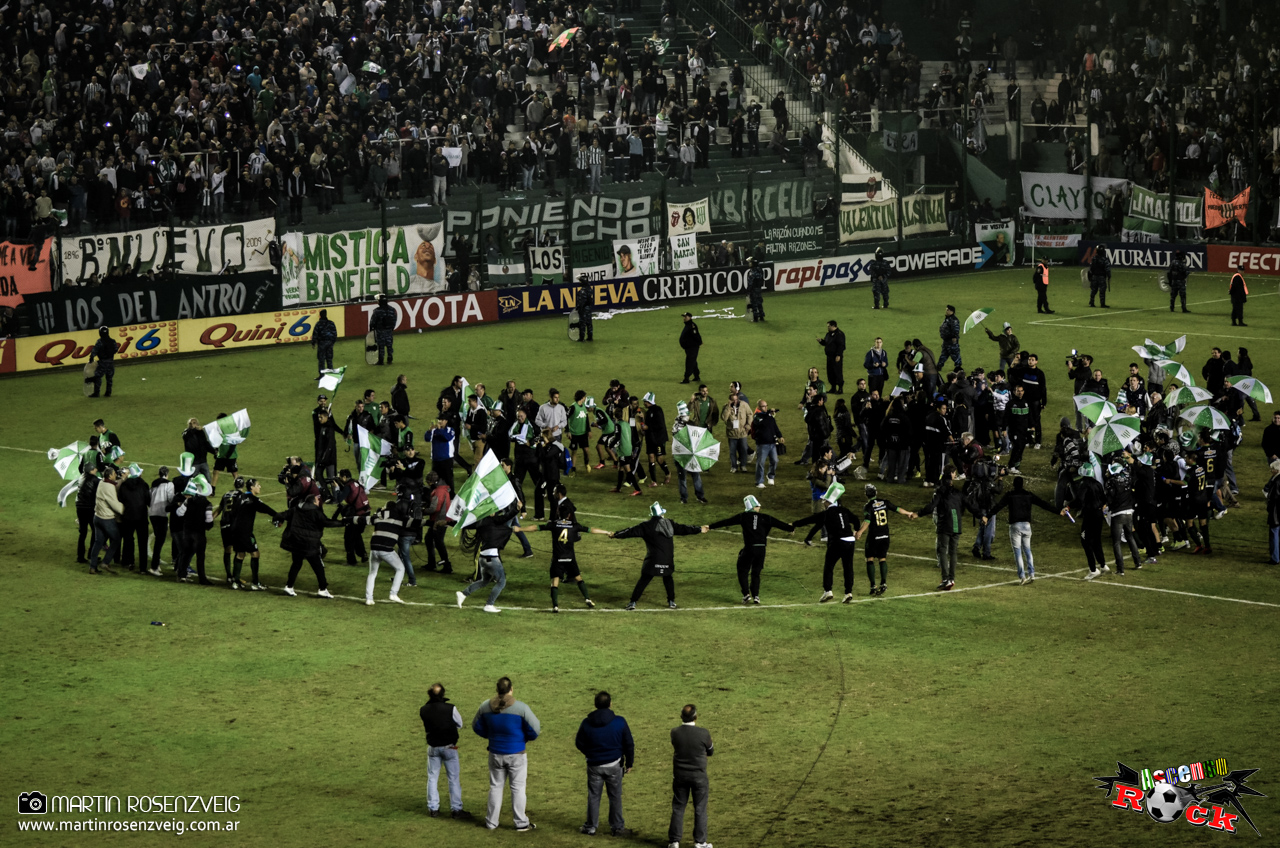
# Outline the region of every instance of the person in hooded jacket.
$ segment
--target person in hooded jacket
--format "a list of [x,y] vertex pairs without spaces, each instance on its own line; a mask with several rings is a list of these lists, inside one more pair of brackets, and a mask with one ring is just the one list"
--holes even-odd
[[304,561],[310,565],[318,581],[318,597],[332,599],[333,595],[329,591],[321,551],[323,531],[327,527],[342,527],[344,522],[327,519],[320,506],[320,496],[317,492],[304,495],[289,509],[286,517],[287,525],[280,542],[281,548],[292,553],[292,562],[284,589],[285,595],[297,596],[294,586]]
[[587,819],[578,832],[594,836],[598,828],[601,790],[607,790],[609,802],[609,822],[611,834],[616,837],[630,836],[632,832],[625,826],[622,799],[622,779],[634,766],[634,742],[627,720],[612,711],[610,693],[602,691],[596,694],[594,701],[595,709],[580,724],[575,740],[575,746],[586,758],[588,786]]
[[642,538],[646,546],[646,555],[643,561],[642,573],[633,591],[626,609],[633,612],[648,585],[655,576],[662,578],[669,609],[676,609],[674,579],[674,537],[708,532],[708,527],[678,524],[666,518],[666,511],[656,500],[650,507],[650,517],[645,521],[632,527],[609,534],[612,539]]

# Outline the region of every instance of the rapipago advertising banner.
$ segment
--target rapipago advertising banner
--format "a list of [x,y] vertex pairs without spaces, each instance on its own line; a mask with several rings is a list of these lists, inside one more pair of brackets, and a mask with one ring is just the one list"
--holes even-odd
[[[1170,214],[1170,196],[1166,194],[1159,194],[1135,184],[1132,188],[1128,213],[1130,217],[1167,224]],[[1203,227],[1203,198],[1188,196],[1173,196],[1174,223],[1178,226],[1195,227]]]
[[[18,338],[16,349],[16,371],[40,370],[70,365],[84,366],[99,337],[97,328],[90,330]],[[179,352],[178,322],[168,321],[117,327],[110,328],[111,337],[121,346],[116,355],[117,360],[130,360]]]
[[673,236],[694,233],[711,233],[711,219],[708,198],[682,203],[676,203],[668,202],[667,207],[668,212],[667,223],[668,235]]
[[0,306],[16,308],[21,305],[27,296],[51,291],[51,277],[49,264],[51,240],[45,240],[37,255],[36,245],[24,245],[6,241],[0,242]]
[[[443,224],[436,222],[407,227],[388,227],[384,245],[381,229],[375,228],[335,233],[288,233],[282,238],[281,263],[284,306],[303,304],[331,304],[381,295],[400,296],[440,292],[447,287],[443,249]],[[385,262],[387,280],[382,279]]]
[[[498,295],[493,290],[470,293],[437,295],[388,301],[396,313],[395,332],[431,330],[467,324],[491,323],[498,320]],[[376,306],[376,302],[345,305],[345,335],[363,337],[369,332],[369,318]]]
[[626,278],[656,274],[658,270],[658,260],[660,248],[660,239],[656,235],[648,238],[615,240],[613,244],[615,259],[615,278]]
[[175,272],[186,274],[217,274],[247,271],[272,271],[269,249],[275,237],[275,222],[273,217],[237,224],[165,228],[161,227],[114,233],[103,233],[61,238],[61,255],[64,283],[81,285],[95,276],[100,280],[116,269],[129,269],[142,273],[165,268],[172,262]]
[[1124,188],[1130,185],[1128,180],[1095,177],[1088,180],[1082,175],[1059,173],[1022,172],[1023,205],[1028,216],[1043,218],[1085,220],[1087,213],[1087,200],[1092,199],[1092,218],[1101,218],[1107,207],[1107,190],[1113,187]]
[[975,222],[975,240],[982,246],[984,258],[979,267],[983,268],[996,265],[1005,266],[1012,264],[1015,245],[1015,222],[1011,219],[994,222]]
[[[203,352],[257,346],[309,342],[320,310],[312,308],[235,316],[228,318],[193,319],[176,323],[178,327],[178,350],[183,353]],[[338,337],[346,335],[344,310],[336,309],[328,311],[328,317],[336,324]]]
[[[826,258],[773,263],[773,289],[783,291],[870,282],[869,266],[874,260],[874,253],[869,252]],[[982,266],[987,254],[982,245],[972,244],[956,248],[942,248],[934,250],[912,250],[883,254],[892,267],[890,282],[896,277],[905,277],[956,270],[972,270]]]
[[[746,295],[748,280],[746,266],[687,272],[678,272],[590,284],[595,309],[624,308],[674,301],[731,295]],[[500,319],[504,321],[541,315],[565,313],[575,308],[578,285],[570,283],[560,286],[523,287],[498,290],[497,296]],[[773,269],[771,263],[761,263],[767,290],[772,288]]]
[[280,309],[280,286],[273,274],[265,272],[253,272],[234,276],[206,277],[186,276],[170,281],[141,284],[86,287],[66,286],[55,292],[34,295],[27,300],[33,331],[43,334],[74,332],[101,327],[263,312]]
[[[896,240],[898,229],[897,199],[890,200],[865,203],[841,209],[839,213],[840,243],[867,240]],[[902,197],[902,229],[904,237],[943,231],[947,229],[944,194],[917,195]]]

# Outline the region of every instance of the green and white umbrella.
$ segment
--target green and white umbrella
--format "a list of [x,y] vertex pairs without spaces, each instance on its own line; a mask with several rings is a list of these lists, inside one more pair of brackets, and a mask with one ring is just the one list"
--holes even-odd
[[1166,406],[1184,406],[1213,399],[1211,393],[1204,389],[1193,386],[1183,386],[1171,391],[1164,397],[1163,401]]
[[1143,345],[1135,345],[1131,348],[1141,357],[1146,360],[1157,359],[1170,359],[1184,350],[1187,336],[1183,335],[1170,344],[1162,346],[1148,338]]
[[1157,359],[1155,364],[1172,379],[1180,381],[1183,384],[1189,386],[1195,386],[1195,380],[1185,366],[1178,362],[1170,359]]
[[1273,403],[1271,392],[1265,384],[1253,377],[1246,377],[1238,379],[1234,383],[1233,388],[1256,401],[1260,401],[1269,404]]
[[700,472],[710,469],[719,458],[720,445],[706,428],[686,426],[674,434],[672,452],[676,463],[687,471]]
[[71,481],[76,479],[80,476],[79,467],[81,457],[90,447],[87,442],[76,441],[60,449],[52,448],[48,451],[47,456],[54,464],[55,469],[64,481]]
[[1141,422],[1137,417],[1120,415],[1106,420],[1093,429],[1089,436],[1088,449],[1095,454],[1104,455],[1125,449],[1140,434]]
[[1082,393],[1073,397],[1076,408],[1079,413],[1095,424],[1099,422],[1110,418],[1116,415],[1118,411],[1115,405],[1096,393]]
[[975,327],[987,317],[993,310],[993,308],[981,308],[971,313],[965,321],[963,331],[966,333]]
[[1217,410],[1207,405],[1201,405],[1188,408],[1180,414],[1179,418],[1195,428],[1207,428],[1211,430],[1222,430],[1230,428],[1230,423],[1226,416]]

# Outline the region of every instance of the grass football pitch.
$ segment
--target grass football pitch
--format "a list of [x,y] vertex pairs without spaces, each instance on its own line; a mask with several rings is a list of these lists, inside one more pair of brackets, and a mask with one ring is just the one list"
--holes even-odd
[[[137,575],[91,576],[74,563],[75,511],[55,505],[59,481],[44,452],[90,435],[99,415],[122,437],[129,461],[176,466],[185,421],[248,407],[254,426],[239,455],[242,472],[263,478],[269,504],[284,503],[274,478],[286,454],[310,455],[315,364],[311,348],[299,344],[200,358],[121,363],[110,400],[81,398],[79,369],[0,380],[0,450],[9,487],[0,504],[3,792],[8,845],[171,845],[173,833],[18,832],[19,821],[236,820],[235,833],[186,833],[185,845],[575,845],[584,842],[585,771],[573,737],[597,690],[607,688],[637,739],[636,769],[625,779],[625,817],[639,844],[665,845],[670,793],[670,731],[683,704],[694,701],[712,735],[710,841],[723,846],[1191,845],[1228,837],[1111,808],[1092,776],[1226,758],[1231,768],[1260,768],[1249,784],[1270,797],[1245,800],[1261,838],[1240,818],[1239,837],[1265,845],[1280,833],[1277,794],[1277,567],[1267,565],[1261,423],[1249,423],[1235,460],[1243,505],[1213,524],[1214,557],[1170,553],[1140,571],[1084,583],[1085,561],[1072,525],[1042,511],[1034,517],[1037,582],[1018,586],[1002,515],[993,563],[968,556],[975,529],[965,523],[956,592],[935,593],[932,522],[895,520],[887,595],[870,598],[859,545],[854,605],[819,605],[822,551],[775,532],[765,567],[761,607],[742,608],[734,570],[740,537],[727,531],[676,540],[678,612],[667,611],[655,582],[636,613],[621,612],[643,558],[642,543],[589,536],[578,547],[596,611],[566,586],[559,617],[549,614],[547,535],[533,535],[534,560],[507,547],[508,582],[499,616],[482,613],[483,592],[460,611],[451,603],[461,578],[422,573],[405,606],[363,604],[365,569],[343,565],[340,531],[327,533],[333,602],[314,598],[315,580],[304,567],[297,599],[281,594],[288,562],[268,521],[257,522],[267,593],[242,593]],[[910,336],[936,346],[944,305],[996,308],[986,325],[1009,321],[1050,377],[1044,450],[1028,452],[1022,468],[1037,493],[1052,494],[1051,438],[1072,400],[1062,360],[1073,347],[1092,354],[1116,387],[1141,342],[1188,336],[1184,362],[1197,375],[1212,346],[1249,348],[1260,380],[1280,389],[1275,283],[1255,280],[1245,328],[1231,328],[1225,276],[1195,275],[1187,315],[1170,313],[1151,273],[1116,271],[1110,310],[1092,309],[1070,270],[1054,273],[1053,316],[1036,316],[1029,270],[895,282],[892,310],[872,312],[866,287],[770,296],[765,324],[711,317],[746,310],[738,298],[691,304],[704,336],[701,376],[721,402],[732,379],[777,408],[791,448],[774,486],[761,491],[723,462],[704,477],[710,505],[679,505],[674,483],[636,498],[607,493],[616,480],[609,470],[566,480],[583,522],[613,531],[640,521],[656,496],[676,521],[702,524],[741,509],[743,495],[758,494],[767,512],[791,520],[811,512],[803,469],[790,464],[804,443],[797,403],[827,318],[837,318],[849,339],[848,386],[861,374],[862,353],[879,334],[893,352]],[[457,372],[498,392],[508,377],[543,399],[548,386],[600,396],[616,376],[635,394],[653,390],[670,417],[689,386],[681,386],[680,305],[597,320],[594,344],[570,344],[562,317],[397,337],[394,367],[367,368],[358,339],[338,343],[335,364],[351,366],[334,404],[342,419],[363,388],[387,398],[397,372],[407,372],[420,436],[440,388]],[[425,743],[417,711],[431,682],[442,681],[467,721],[503,674],[542,720],[543,736],[529,746],[528,808],[536,833],[513,832],[508,798],[499,832],[425,814]],[[238,796],[238,813],[17,816],[14,796],[37,789],[51,796]],[[484,744],[466,727],[460,743],[464,806],[482,815],[487,785]],[[961,339],[965,365],[995,368],[997,347],[978,330]],[[881,489],[903,508],[921,509],[930,497],[916,482]],[[221,576],[219,534],[209,533],[209,573]],[[385,601],[390,575],[380,575],[376,596]],[[846,498],[860,508],[861,483]]]

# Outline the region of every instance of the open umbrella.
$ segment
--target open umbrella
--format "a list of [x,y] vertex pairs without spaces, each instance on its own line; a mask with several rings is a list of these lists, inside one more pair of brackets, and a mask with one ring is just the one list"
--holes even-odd
[[573,27],[565,30],[556,37],[549,46],[547,50],[554,50],[558,48],[566,47],[573,39],[580,30],[580,27]]
[[1239,379],[1234,382],[1233,388],[1256,401],[1260,401],[1269,404],[1273,403],[1272,395],[1267,386],[1255,378],[1251,377],[1245,377]]
[[1180,419],[1187,422],[1194,428],[1207,428],[1213,430],[1222,430],[1230,428],[1230,423],[1226,416],[1217,410],[1207,405],[1201,405],[1188,408],[1179,415]]
[[1116,406],[1101,396],[1094,393],[1082,393],[1073,397],[1077,411],[1092,422],[1097,423],[1118,414]]
[[1140,434],[1141,422],[1136,416],[1116,416],[1101,423],[1089,434],[1088,449],[1095,454],[1104,455],[1125,449]]
[[975,327],[989,315],[993,310],[993,308],[980,308],[969,315],[964,324],[963,332],[966,333]]
[[1183,335],[1168,345],[1162,346],[1150,339],[1146,339],[1143,345],[1135,345],[1131,348],[1141,357],[1146,360],[1155,359],[1169,359],[1175,356],[1185,348],[1186,336]]
[[1173,390],[1162,399],[1166,406],[1183,406],[1198,403],[1212,399],[1212,394],[1206,390],[1195,386],[1183,386]]
[[50,449],[47,455],[50,460],[54,462],[55,469],[63,480],[68,481],[77,479],[80,474],[79,470],[80,458],[90,447],[88,443],[81,441],[76,441],[60,449]]
[[1185,366],[1180,363],[1170,359],[1163,358],[1156,360],[1156,365],[1173,379],[1179,381],[1183,384],[1189,386],[1195,386],[1195,380]]
[[674,433],[672,453],[676,463],[687,471],[700,472],[710,469],[719,458],[720,445],[705,427],[687,426]]

